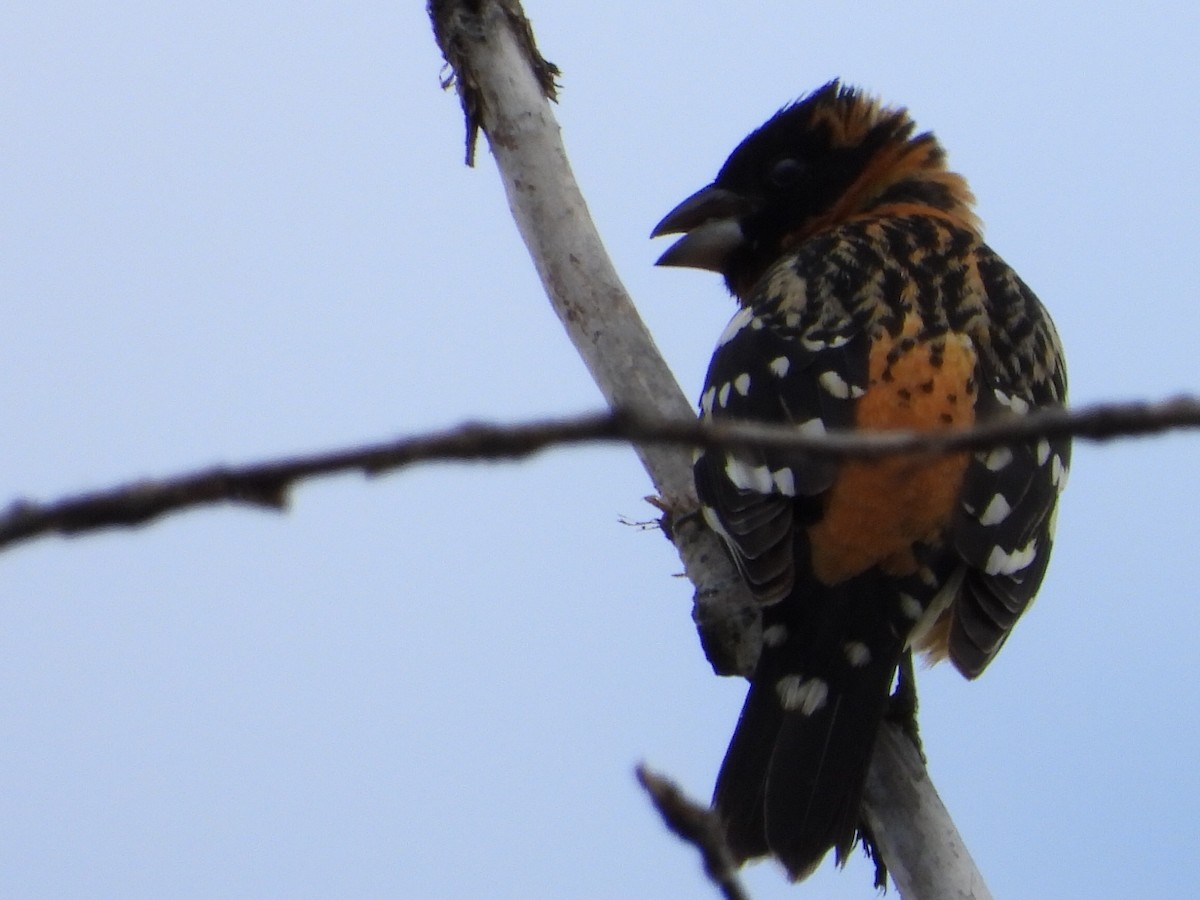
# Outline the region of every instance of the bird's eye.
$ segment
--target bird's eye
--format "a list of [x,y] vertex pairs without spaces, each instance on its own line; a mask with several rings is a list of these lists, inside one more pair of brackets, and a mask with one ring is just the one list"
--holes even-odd
[[772,185],[778,188],[784,188],[789,187],[797,183],[805,173],[807,169],[806,165],[801,161],[793,158],[785,158],[776,162],[772,167],[769,174],[769,179]]

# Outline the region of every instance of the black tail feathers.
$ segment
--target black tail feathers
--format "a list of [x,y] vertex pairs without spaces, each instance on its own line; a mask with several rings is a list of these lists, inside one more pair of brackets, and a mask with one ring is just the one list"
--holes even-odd
[[848,622],[844,613],[839,622],[827,622],[799,638],[788,634],[785,623],[767,621],[765,648],[717,780],[713,804],[726,827],[728,845],[739,861],[770,854],[782,861],[793,879],[800,880],[812,872],[832,847],[840,864],[852,847],[859,822],[862,791],[880,723],[886,710],[891,682],[904,647],[890,616],[853,615]]

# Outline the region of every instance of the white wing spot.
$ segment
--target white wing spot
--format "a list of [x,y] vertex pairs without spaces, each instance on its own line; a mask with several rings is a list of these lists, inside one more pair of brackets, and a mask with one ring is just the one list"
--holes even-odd
[[1050,443],[1045,439],[1040,439],[1036,447],[1036,454],[1037,464],[1040,466],[1046,463],[1050,454]]
[[785,467],[775,470],[772,474],[774,483],[779,493],[788,496],[796,496],[794,472],[789,468]]
[[864,643],[857,641],[850,641],[844,645],[843,650],[848,662],[852,667],[861,668],[869,664],[871,660],[871,654],[869,649]]
[[755,316],[751,308],[746,307],[739,310],[732,318],[719,338],[717,343],[717,347],[723,346],[733,339]]
[[807,436],[822,436],[826,434],[826,429],[823,420],[819,418],[814,418],[801,423],[797,427],[797,431],[801,434]]
[[790,360],[785,356],[781,356],[776,358],[769,363],[769,368],[777,377],[782,378],[786,376],[790,368]]
[[994,393],[997,400],[1003,405],[1007,407],[1013,412],[1020,415],[1027,413],[1029,409],[1029,403],[1021,397],[1011,396],[1007,394],[998,388],[995,388]]
[[1013,460],[1013,453],[1010,447],[1002,446],[994,449],[984,457],[983,462],[985,466],[989,471],[998,472],[1007,466]]
[[724,408],[728,401],[732,386],[731,384],[727,382],[720,387],[717,394],[717,403],[719,407]]
[[786,626],[779,624],[774,624],[763,630],[762,637],[762,641],[765,646],[772,648],[776,648],[782,646],[786,641],[788,637],[788,632]]
[[848,399],[851,395],[851,387],[836,371],[826,371],[819,376],[818,381],[821,386],[832,396],[837,399]]
[[987,526],[996,525],[1004,521],[1013,509],[1001,492],[993,496],[980,518],[980,524]]
[[702,413],[706,416],[711,416],[713,410],[713,406],[716,396],[716,386],[710,386],[702,393],[700,404]]
[[999,546],[994,547],[984,567],[985,573],[989,575],[1012,575],[1028,567],[1036,559],[1037,549],[1037,539],[1032,539],[1029,544],[1022,548],[1018,548],[1009,553]]
[[751,383],[751,376],[747,373],[742,373],[732,382],[734,387],[738,394],[744,397],[748,394]]
[[775,482],[769,467],[765,465],[754,466],[746,464],[732,454],[726,457],[725,473],[732,484],[740,490],[766,494],[773,493]]
[[1060,494],[1065,488],[1068,474],[1068,467],[1064,464],[1060,455],[1055,454],[1052,460],[1051,467],[1051,481]]
[[920,619],[924,611],[924,607],[918,599],[907,593],[901,593],[899,596],[901,611],[906,617],[914,621]]
[[803,680],[798,675],[786,675],[778,681],[776,687],[781,704],[787,711],[797,711],[806,716],[810,715],[824,707],[828,696],[828,685],[822,680],[818,678]]

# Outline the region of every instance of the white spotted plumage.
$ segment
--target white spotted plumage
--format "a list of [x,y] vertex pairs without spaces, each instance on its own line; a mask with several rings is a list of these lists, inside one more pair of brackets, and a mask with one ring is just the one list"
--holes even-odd
[[727,344],[735,337],[754,319],[754,311],[748,307],[742,307],[731,319],[717,341],[717,348],[722,347]]
[[997,493],[992,498],[978,519],[982,525],[996,525],[1002,523],[1012,511],[1012,507],[1002,493]]
[[[1066,382],[1057,337],[1037,298],[981,239],[965,180],[944,168],[944,155],[931,134],[917,132],[905,113],[887,109],[836,83],[785,110],[741,143],[714,181],[669,213],[654,233],[686,233],[662,261],[718,270],[742,306],[722,334],[707,377],[700,410],[718,420],[787,423],[797,434],[815,436],[864,428],[930,428],[981,423],[1063,404]],[[718,779],[713,801],[735,861],[774,852],[795,879],[806,875],[831,845],[843,857],[853,842],[862,782],[895,669],[909,645],[949,658],[970,678],[985,668],[1038,588],[1050,549],[1054,499],[1070,462],[1068,440],[1054,438],[937,459],[837,460],[809,449],[753,448],[705,451],[695,465],[697,491],[761,610],[762,648],[744,710]]]
[[749,465],[732,453],[727,455],[725,467],[725,473],[731,483],[740,490],[765,494],[771,493],[775,485],[774,477],[769,467],[764,464],[758,465]]
[[1033,539],[1023,547],[1008,551],[998,545],[994,547],[984,566],[984,572],[989,575],[1012,575],[1025,569],[1034,561],[1037,551],[1037,540]]
[[1021,397],[1014,394],[1010,395],[997,387],[994,391],[994,395],[996,399],[1002,406],[1006,407],[1014,413],[1020,415],[1026,414],[1029,410],[1030,406],[1028,401]]
[[788,636],[788,631],[785,625],[777,623],[767,627],[763,631],[762,640],[764,645],[771,648],[776,648],[781,646],[786,643]]
[[795,476],[791,468],[783,467],[772,472],[772,477],[776,488],[778,492],[786,496],[796,496]]
[[838,372],[830,370],[822,373],[818,378],[818,382],[822,388],[835,398],[844,400],[850,398],[852,394],[852,386],[845,381]]
[[919,599],[907,593],[900,593],[899,600],[901,611],[906,618],[916,621],[920,619],[923,613],[925,608]]
[[1060,494],[1065,487],[1067,480],[1068,468],[1060,455],[1056,454],[1052,459],[1051,468],[1051,482]]
[[843,645],[843,651],[848,663],[853,667],[858,668],[862,668],[870,663],[872,655],[868,646],[864,643],[860,641],[849,641]]
[[817,678],[804,679],[800,676],[792,674],[780,678],[776,686],[780,702],[784,709],[809,716],[823,708],[827,700],[829,689],[828,685],[824,680]]
[[1013,459],[1013,453],[1011,448],[1007,446],[999,446],[983,455],[983,462],[986,468],[992,472],[998,472],[1005,468]]

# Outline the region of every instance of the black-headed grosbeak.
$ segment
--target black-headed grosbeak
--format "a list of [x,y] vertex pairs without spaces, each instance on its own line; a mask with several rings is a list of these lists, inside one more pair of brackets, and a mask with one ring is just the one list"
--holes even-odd
[[[946,429],[1065,403],[1067,374],[1054,326],[1035,295],[982,240],[967,182],[946,168],[944,151],[931,133],[917,133],[909,115],[834,81],[781,111],[740,143],[711,183],[676,207],[654,229],[653,236],[683,233],[658,264],[704,268],[721,273],[741,307],[719,339],[699,405],[703,418],[793,423],[803,435],[838,429]],[[809,875],[831,847],[842,861],[855,839],[866,772],[897,668],[909,647],[952,662],[968,679],[978,676],[995,656],[1042,581],[1051,549],[1055,507],[1069,465],[1068,439],[1031,440],[982,452],[838,462],[779,451],[699,452],[694,472],[704,518],[723,538],[742,576],[763,606],[763,646],[740,719],[718,776],[713,802],[738,861],[773,853],[796,879]]]

